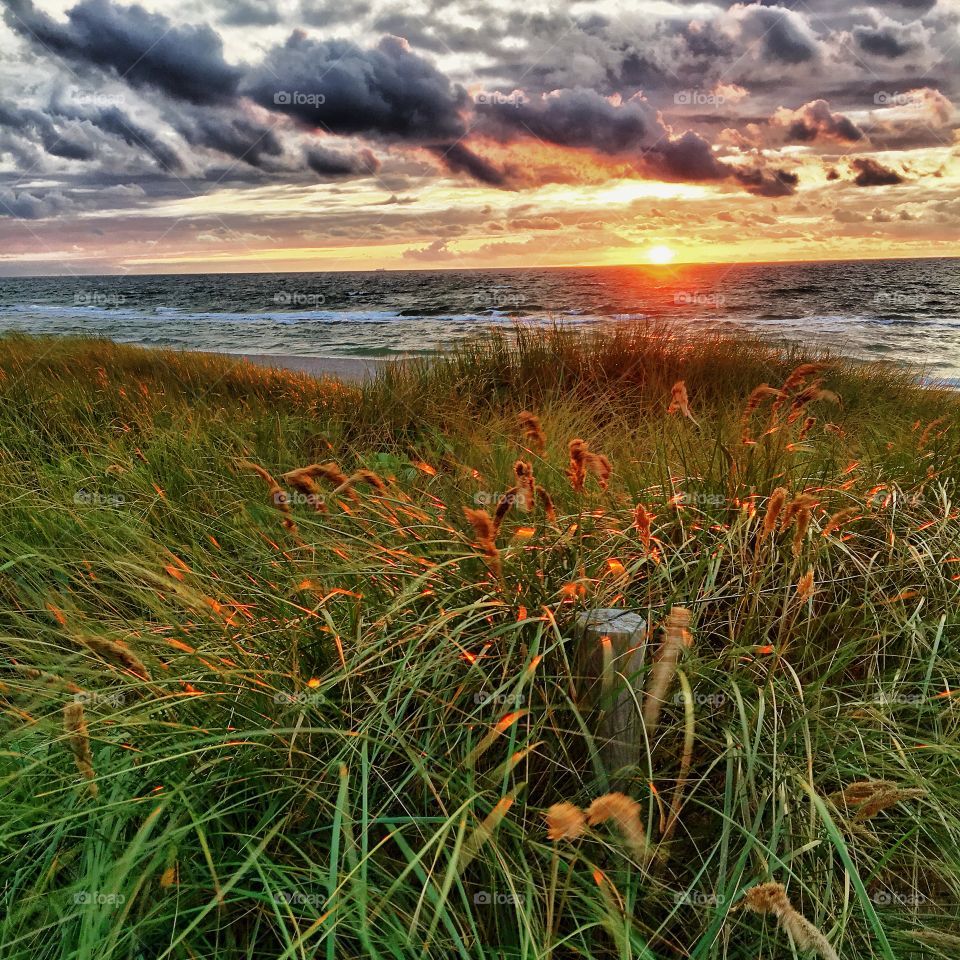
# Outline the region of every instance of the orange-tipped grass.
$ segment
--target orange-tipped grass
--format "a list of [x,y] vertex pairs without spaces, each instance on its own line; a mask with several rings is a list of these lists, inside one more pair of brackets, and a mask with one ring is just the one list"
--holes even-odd
[[751,419],[754,412],[764,400],[769,398],[782,399],[785,395],[783,391],[773,387],[764,382],[754,389],[749,396],[741,420],[741,442],[745,445],[751,445],[755,443],[750,432]]
[[245,460],[240,462],[241,467],[252,470],[264,481],[268,488],[273,506],[285,515],[283,521],[284,527],[292,532],[296,532],[297,528],[292,516],[292,511],[287,493],[283,490],[269,471],[257,464]]
[[810,431],[816,423],[816,418],[812,416],[808,416],[805,420],[797,436],[798,441],[806,438]]
[[768,500],[767,507],[764,516],[761,532],[762,537],[766,538],[775,532],[780,518],[788,497],[788,491],[783,487],[778,487],[773,491]]
[[327,512],[324,496],[318,485],[310,475],[302,470],[296,469],[283,474],[283,478],[286,483],[307,496],[308,501],[314,508],[316,512]]
[[652,533],[651,527],[653,515],[647,511],[643,503],[638,503],[635,508],[633,526],[638,532],[641,543],[648,552],[650,550]]
[[668,690],[676,674],[678,664],[681,653],[692,646],[692,636],[689,627],[692,615],[689,609],[682,607],[674,607],[667,616],[663,625],[664,637],[656,654],[650,675],[648,688],[644,699],[642,715],[650,739],[655,733]]
[[788,376],[784,382],[781,390],[784,395],[801,387],[810,377],[822,372],[828,368],[828,364],[820,362],[803,363],[795,368]]
[[535,490],[537,501],[542,504],[548,521],[553,524],[556,520],[556,510],[551,496],[547,490],[542,486],[537,483]]
[[585,815],[580,808],[570,802],[561,802],[550,806],[544,815],[547,826],[547,836],[550,841],[573,840],[583,836],[586,824]]
[[518,421],[525,438],[538,453],[543,454],[546,448],[546,436],[539,419],[536,415],[528,411],[523,411],[518,416]]
[[293,474],[301,483],[305,478],[314,481],[321,479],[335,487],[334,493],[345,491],[353,500],[358,499],[352,488],[350,480],[343,472],[337,463],[330,461],[325,463],[315,463],[289,472],[281,477],[286,482],[293,482],[290,478]]
[[586,811],[586,820],[588,825],[595,826],[611,820],[620,832],[631,851],[642,860],[649,859],[650,849],[641,817],[640,804],[623,793],[613,792],[594,799]]
[[98,792],[89,735],[82,703],[74,701],[66,704],[63,711],[65,733],[78,771],[87,783],[87,789],[90,797],[96,797]]
[[692,421],[695,425],[699,426],[691,411],[688,394],[685,381],[679,380],[671,387],[671,400],[668,406],[667,413],[670,414],[679,413]]
[[596,476],[601,489],[606,490],[612,471],[611,463],[605,455],[592,453],[587,443],[578,437],[569,442],[569,450],[570,462],[566,473],[575,492],[583,492],[587,473],[592,473]]
[[823,401],[839,404],[841,399],[835,392],[821,388],[821,381],[816,381],[795,396],[792,401],[787,423],[791,424],[800,418],[809,403]]
[[491,569],[498,578],[501,574],[501,564],[500,555],[495,542],[497,530],[494,521],[485,510],[479,509],[464,508],[464,512],[476,535],[479,547],[486,558]]
[[127,647],[109,639],[94,637],[83,637],[80,642],[103,660],[113,664],[145,681],[151,680],[149,671],[145,664],[131,651]]
[[852,806],[857,808],[854,820],[859,823],[871,818],[904,800],[921,798],[926,795],[926,791],[918,788],[902,788],[893,782],[881,780],[867,780],[852,783],[839,793],[829,797],[838,806],[842,803],[846,809]]
[[786,532],[796,521],[799,515],[806,510],[809,513],[817,503],[817,499],[813,495],[802,493],[796,495],[786,506],[782,514],[780,527],[782,532]]
[[918,452],[923,452],[931,438],[936,433],[937,436],[941,435],[946,430],[937,432],[937,428],[947,422],[948,417],[940,417],[930,422],[923,431],[919,439],[917,447]]
[[535,498],[535,483],[532,466],[521,460],[517,460],[514,465],[514,472],[516,479],[514,503],[518,510],[525,513],[530,512]]
[[856,507],[847,507],[839,510],[830,516],[827,523],[823,529],[822,536],[826,537],[835,531],[838,531],[846,522],[859,515],[861,511]]
[[822,932],[793,907],[782,884],[774,882],[767,882],[753,887],[746,891],[742,905],[750,911],[776,917],[779,926],[788,933],[799,951],[813,950],[824,960],[839,960],[838,955]]

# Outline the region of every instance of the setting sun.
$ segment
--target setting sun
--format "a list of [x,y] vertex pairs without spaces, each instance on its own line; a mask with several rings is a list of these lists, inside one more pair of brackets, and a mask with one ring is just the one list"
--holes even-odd
[[675,256],[675,252],[670,248],[664,245],[658,245],[649,249],[647,256],[648,260],[654,264],[666,264],[672,261]]

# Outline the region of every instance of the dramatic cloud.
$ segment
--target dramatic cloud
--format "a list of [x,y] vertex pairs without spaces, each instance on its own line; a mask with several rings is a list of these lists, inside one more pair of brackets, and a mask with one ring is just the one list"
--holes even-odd
[[364,149],[355,154],[349,154],[325,147],[317,146],[309,149],[306,154],[306,161],[309,168],[322,177],[340,177],[354,175],[369,175],[380,169],[380,162],[370,150]]
[[740,26],[740,37],[748,43],[758,43],[767,59],[793,65],[808,63],[818,56],[818,43],[815,35],[805,18],[800,14],[780,6],[761,6],[757,4],[735,8],[736,18]]
[[75,64],[94,66],[121,77],[133,87],[153,87],[172,97],[194,103],[221,103],[229,101],[235,94],[242,71],[224,62],[220,37],[208,26],[176,26],[162,15],[149,13],[139,5],[124,7],[112,4],[109,0],[85,0],[68,11],[68,23],[61,24],[37,9],[30,0],[6,0],[5,23],[35,47],[40,55],[54,53]]
[[784,128],[787,140],[795,142],[812,142],[818,139],[824,139],[852,143],[864,139],[864,133],[852,121],[842,114],[831,112],[829,103],[823,99],[812,101],[793,111],[781,107],[774,115],[771,122],[775,125]]
[[858,186],[862,187],[895,185],[904,182],[904,178],[895,171],[868,157],[851,159],[851,167],[857,172],[853,182]]
[[913,50],[915,45],[903,39],[903,32],[889,26],[878,29],[868,27],[858,26],[853,31],[854,38],[858,46],[867,53],[877,56],[893,59],[905,56]]
[[757,168],[742,171],[719,160],[708,141],[692,130],[675,137],[649,103],[638,95],[626,102],[602,97],[594,91],[578,89],[556,92],[535,101],[512,94],[513,103],[495,103],[479,115],[477,126],[484,132],[505,141],[529,139],[626,159],[647,176],[670,181],[707,182],[733,180],[749,191],[763,195],[782,195],[792,192],[798,180],[793,176],[769,175]]
[[[260,265],[254,249],[323,249],[324,263],[337,245],[353,250],[338,267],[362,267],[378,260],[378,244],[389,246],[394,267],[476,257],[575,260],[582,251],[660,244],[711,251],[764,243],[763,257],[813,257],[843,234],[887,235],[897,227],[935,230],[938,244],[951,226],[923,195],[932,188],[943,203],[955,201],[960,175],[956,49],[960,15],[953,0],[875,0],[852,6],[829,0],[676,0],[639,7],[562,0],[547,7],[512,7],[486,0],[432,0],[424,7],[384,0],[188,0],[3,0],[0,46],[0,217],[30,220],[16,241],[55,263],[88,255],[102,267],[118,268],[114,250],[138,250],[136,263],[181,270],[183,264],[226,263],[231,250]],[[0,238],[0,267],[23,258],[15,242]],[[297,268],[315,268],[312,253]],[[731,238],[730,223],[748,228]]]
[[75,160],[91,160],[95,152],[89,145],[72,139],[64,132],[58,131],[49,117],[39,111],[28,109],[21,109],[10,103],[0,101],[0,126],[28,138],[38,139],[46,151],[53,156]]
[[298,29],[282,46],[270,50],[262,66],[244,81],[244,92],[266,109],[289,115],[309,129],[320,129],[343,135],[362,135],[423,143],[458,140],[465,131],[462,115],[469,103],[465,89],[455,85],[428,61],[414,52],[403,38],[384,37],[374,49],[363,49],[348,40],[317,41]]

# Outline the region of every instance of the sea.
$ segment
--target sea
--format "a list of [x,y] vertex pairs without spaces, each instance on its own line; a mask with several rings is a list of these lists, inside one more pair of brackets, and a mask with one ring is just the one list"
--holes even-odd
[[639,322],[675,324],[678,328],[737,336],[759,334],[768,339],[825,347],[851,356],[919,367],[930,380],[960,384],[960,258],[799,263],[411,271],[78,276],[0,278],[0,330],[60,335],[86,334],[149,347],[314,358],[386,358],[428,355],[450,349],[458,341],[515,325],[581,327]]

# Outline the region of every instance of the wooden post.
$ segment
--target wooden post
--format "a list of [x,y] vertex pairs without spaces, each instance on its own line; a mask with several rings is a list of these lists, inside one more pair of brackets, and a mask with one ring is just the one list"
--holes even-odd
[[611,776],[624,768],[639,764],[643,740],[643,722],[641,716],[643,697],[641,672],[646,652],[646,621],[636,612],[611,607],[580,612],[575,620],[580,645],[574,660],[577,665],[577,690],[581,705],[587,710],[599,709],[598,721],[594,729],[595,737],[606,772]]

